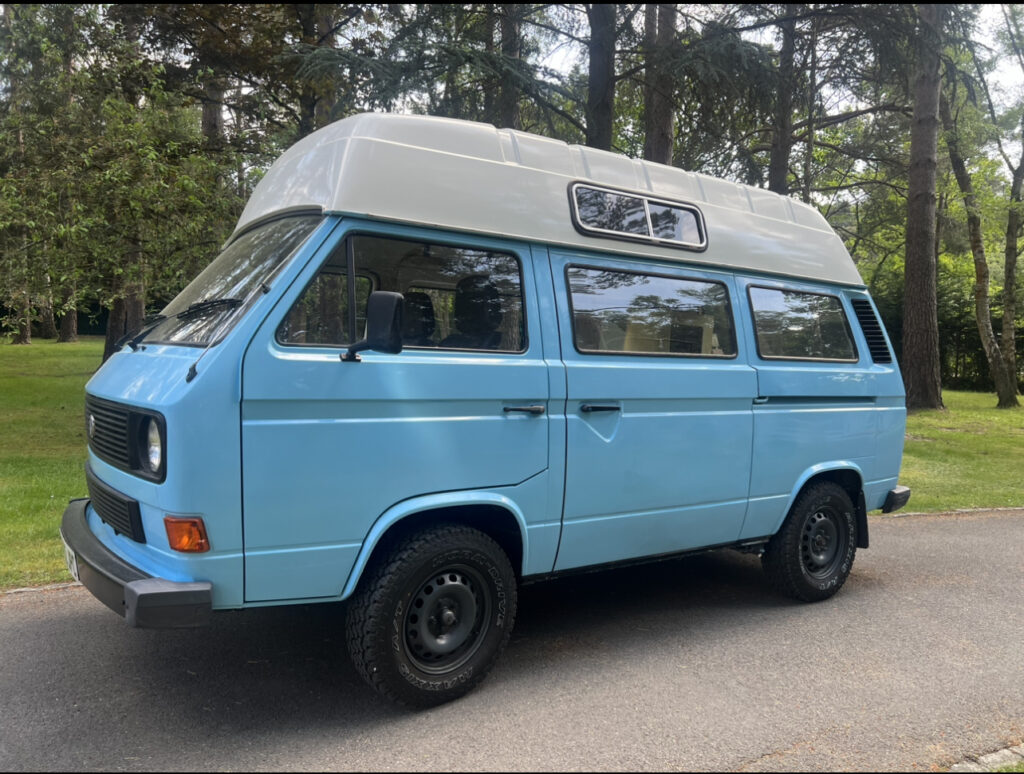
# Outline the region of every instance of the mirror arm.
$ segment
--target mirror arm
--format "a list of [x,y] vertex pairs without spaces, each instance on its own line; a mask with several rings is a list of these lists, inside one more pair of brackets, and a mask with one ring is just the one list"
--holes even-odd
[[350,345],[347,351],[340,354],[340,360],[344,362],[361,362],[361,359],[357,353],[368,349],[367,340],[363,339]]

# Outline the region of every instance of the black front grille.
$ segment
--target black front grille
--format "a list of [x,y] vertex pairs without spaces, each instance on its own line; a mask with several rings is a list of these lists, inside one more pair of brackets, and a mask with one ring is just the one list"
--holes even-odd
[[[125,470],[131,470],[129,434],[130,422],[129,408],[117,404],[86,396],[86,411],[87,435],[90,446],[96,455],[110,464]],[[94,424],[88,420],[93,417]]]
[[873,362],[878,363],[892,363],[892,357],[886,342],[883,329],[868,300],[860,298],[851,300],[852,305],[866,339]]
[[101,520],[111,526],[116,533],[122,534],[140,543],[146,542],[141,520],[140,506],[138,502],[121,494],[98,479],[87,464],[86,475],[88,491],[94,509]]

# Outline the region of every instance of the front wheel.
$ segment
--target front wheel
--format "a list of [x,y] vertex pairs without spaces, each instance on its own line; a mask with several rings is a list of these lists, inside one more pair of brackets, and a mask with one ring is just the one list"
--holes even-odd
[[464,695],[485,677],[507,643],[514,622],[517,596],[515,575],[507,556],[494,540],[480,531],[461,525],[445,523],[405,537],[365,575],[349,604],[346,631],[350,655],[357,670],[374,689],[388,698],[411,707],[432,707]]
[[856,549],[856,521],[853,504],[844,488],[830,482],[821,482],[805,490],[797,499],[778,533],[770,540],[762,557],[762,564],[769,579],[779,592],[805,602],[818,601],[831,597],[840,589],[851,571]]

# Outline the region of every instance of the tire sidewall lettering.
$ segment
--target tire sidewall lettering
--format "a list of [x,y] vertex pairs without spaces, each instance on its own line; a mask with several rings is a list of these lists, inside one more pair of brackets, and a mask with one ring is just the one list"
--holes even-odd
[[412,567],[405,574],[404,591],[393,603],[390,625],[390,650],[394,659],[397,672],[405,682],[415,689],[432,693],[449,691],[474,679],[478,672],[476,656],[452,674],[430,675],[421,671],[409,661],[403,640],[406,615],[418,588],[432,573],[459,563],[474,568],[490,586],[491,610],[478,652],[488,651],[493,640],[503,640],[508,612],[506,585],[501,569],[485,554],[476,550],[458,548],[440,552]]

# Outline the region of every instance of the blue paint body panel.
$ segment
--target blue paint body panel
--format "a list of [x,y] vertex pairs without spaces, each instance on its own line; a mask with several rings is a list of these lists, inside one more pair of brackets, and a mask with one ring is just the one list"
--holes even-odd
[[[276,330],[302,290],[318,269],[320,261],[314,259],[261,325],[245,355],[242,390],[242,449],[245,470],[243,494],[245,513],[246,601],[340,596],[359,547],[373,525],[392,505],[427,493],[511,487],[538,476],[544,477],[549,467],[549,378],[536,302],[537,292],[529,246],[475,239],[474,248],[511,251],[523,265],[527,350],[518,354],[408,350],[397,355],[363,352],[361,362],[340,363],[338,347],[285,347],[275,341]],[[317,257],[323,260],[344,236],[362,225],[352,221],[326,241]],[[429,236],[421,230],[377,226],[375,234],[414,239]],[[544,405],[545,413],[539,416],[504,412],[505,406]],[[549,520],[545,510],[530,510],[534,521]]]
[[[89,463],[98,479],[139,503],[146,543],[116,534],[89,509],[88,526],[107,548],[148,574],[172,580],[212,582],[215,609],[343,599],[353,592],[381,536],[404,519],[432,510],[501,508],[519,529],[524,577],[774,535],[804,484],[823,472],[849,471],[860,480],[868,510],[879,508],[897,481],[906,419],[902,382],[896,364],[874,364],[849,300],[869,297],[860,289],[757,277],[664,261],[646,260],[329,215],[277,275],[272,286],[214,347],[154,345],[115,354],[87,384],[90,396],[161,413],[166,421],[167,478],[159,484],[118,469],[90,452]],[[522,353],[409,349],[393,355],[364,351],[359,362],[340,362],[338,346],[284,346],[275,338],[280,324],[332,251],[351,233],[436,242],[512,254],[521,265],[526,343]],[[735,357],[687,357],[579,352],[575,343],[566,269],[577,265],[717,283],[727,291],[736,335]],[[746,289],[752,284],[836,295],[841,300],[857,350],[857,362],[811,362],[760,358]],[[171,551],[162,525],[164,515],[201,515],[209,533],[211,552],[191,555]],[[543,407],[543,413],[506,412],[525,405]],[[613,408],[586,412],[589,403]]]
[[[741,538],[752,538],[775,534],[804,483],[816,474],[832,470],[853,470],[860,479],[868,510],[880,508],[897,475],[902,454],[905,415],[903,383],[895,364],[873,364],[867,344],[849,304],[850,297],[867,298],[865,293],[835,287],[739,277],[738,286],[743,301],[737,305],[744,319],[741,327],[748,339],[751,362],[757,370],[759,402],[754,406],[754,439],[750,486],[750,507]],[[754,285],[836,295],[842,302],[858,354],[857,362],[807,362],[761,358],[755,345],[750,306],[746,301],[746,288]]]
[[[550,262],[559,310],[562,351],[567,375],[567,454],[562,544],[555,569],[559,570],[734,541],[738,538],[746,508],[752,429],[751,403],[756,393],[756,372],[746,363],[743,350],[733,359],[646,356],[626,354],[580,354],[574,344],[565,268],[574,266],[635,272],[637,264],[594,255],[552,251]],[[729,282],[728,276],[673,266],[657,268],[662,275]],[[585,412],[586,404],[615,404],[617,411]]]
[[[239,415],[241,358],[257,326],[272,306],[274,291],[280,292],[296,269],[331,231],[335,224],[325,222],[315,231],[270,288],[217,345],[205,350],[195,347],[147,344],[134,353],[127,348],[111,356],[86,385],[87,394],[126,405],[155,410],[165,417],[167,428],[167,476],[162,484],[153,483],[104,463],[90,451],[89,463],[98,477],[116,490],[140,502],[146,541],[145,545],[116,534],[92,514],[88,525],[105,546],[147,574],[170,579],[210,581],[213,585],[213,605],[218,608],[240,607],[244,600],[242,500],[239,496],[242,478]],[[202,516],[206,525],[212,550],[202,554],[181,554],[170,549],[162,518],[167,515]],[[196,362],[197,377],[187,382],[188,369]]]

